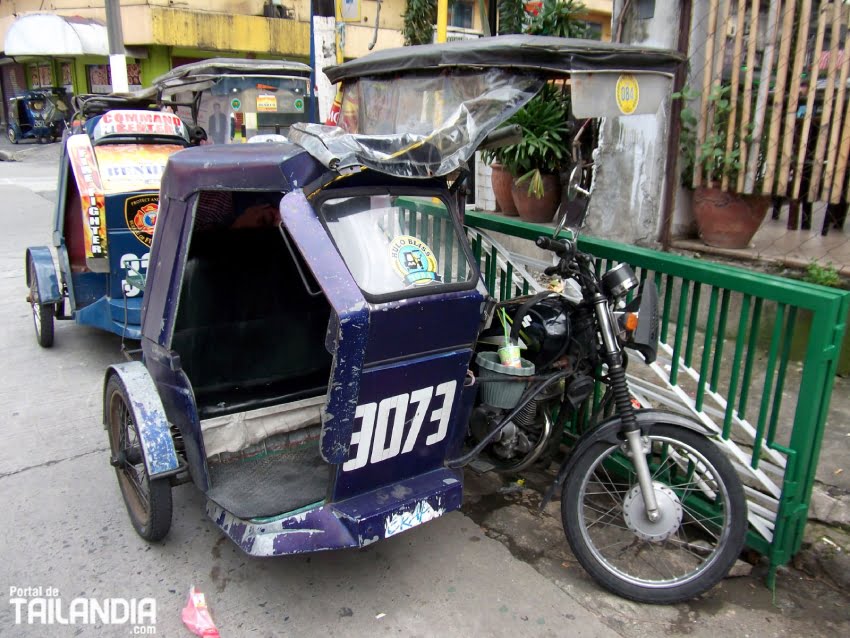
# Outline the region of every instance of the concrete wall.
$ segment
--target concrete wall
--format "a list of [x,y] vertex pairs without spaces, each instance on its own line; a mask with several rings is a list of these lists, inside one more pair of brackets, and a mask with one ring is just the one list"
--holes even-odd
[[[670,105],[669,100],[663,103],[656,114],[605,119],[601,127],[599,147],[597,151],[594,189],[585,230],[590,235],[630,244],[652,245],[657,242],[661,218],[661,203],[667,164],[666,149]],[[632,11],[626,16],[623,33],[623,42],[675,49],[678,41],[679,5],[678,0],[656,0],[655,17],[648,20],[636,20]],[[623,0],[616,0],[614,6],[614,25],[623,5]]]
[[[650,245],[657,241],[661,214],[661,201],[666,171],[666,146],[670,104],[666,101],[655,115],[648,115],[607,119],[601,127],[594,190],[587,225],[589,234],[627,243]],[[678,40],[679,4],[676,0],[657,0],[655,17],[649,20],[637,20],[627,14],[624,25],[623,42],[669,48],[675,48]],[[615,2],[615,24],[622,7],[622,0]]]

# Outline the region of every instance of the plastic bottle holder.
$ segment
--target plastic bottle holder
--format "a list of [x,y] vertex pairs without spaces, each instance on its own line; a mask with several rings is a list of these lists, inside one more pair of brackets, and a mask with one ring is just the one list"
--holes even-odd
[[490,382],[490,380],[503,379],[507,377],[531,377],[535,371],[534,364],[521,358],[521,369],[500,364],[498,352],[481,352],[475,357],[480,369],[479,376],[482,400],[486,404],[497,408],[510,409],[516,406],[527,387],[527,382],[508,380]]

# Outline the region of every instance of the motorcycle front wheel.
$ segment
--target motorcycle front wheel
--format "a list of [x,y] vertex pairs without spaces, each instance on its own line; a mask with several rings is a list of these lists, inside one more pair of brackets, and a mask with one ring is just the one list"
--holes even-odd
[[590,447],[578,458],[564,485],[561,500],[561,513],[567,540],[578,561],[599,584],[622,597],[645,603],[670,604],[685,601],[706,592],[726,575],[743,549],[747,527],[747,510],[742,485],[731,463],[717,446],[700,434],[680,426],[658,424],[644,440],[644,449],[649,465],[660,515],[656,521],[649,521],[635,471],[626,446],[602,442]]

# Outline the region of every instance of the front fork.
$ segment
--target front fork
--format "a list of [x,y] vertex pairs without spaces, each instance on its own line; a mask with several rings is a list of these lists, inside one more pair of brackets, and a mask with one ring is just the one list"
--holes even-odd
[[603,294],[595,293],[593,301],[594,307],[605,351],[604,355],[608,368],[608,374],[617,412],[623,423],[623,432],[626,438],[629,452],[635,467],[639,484],[644,502],[647,518],[654,523],[659,517],[658,505],[639,426],[635,417],[623,363],[623,352],[618,339],[608,300]]

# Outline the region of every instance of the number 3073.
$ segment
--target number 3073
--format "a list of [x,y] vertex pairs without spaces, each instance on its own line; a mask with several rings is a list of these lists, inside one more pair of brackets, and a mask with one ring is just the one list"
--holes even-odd
[[[352,433],[351,448],[357,450],[343,466],[343,471],[351,471],[407,453],[414,449],[420,436],[425,436],[424,445],[430,446],[442,441],[446,436],[456,391],[457,382],[453,380],[406,393],[386,398],[379,403],[375,402],[359,405],[354,416],[360,421],[360,429]],[[405,432],[407,423],[410,427]]]

